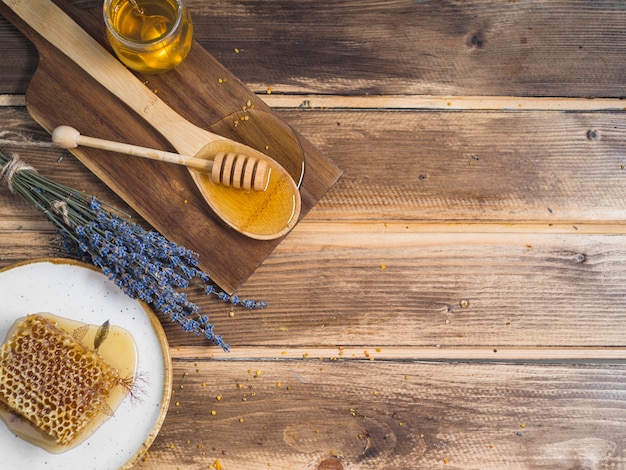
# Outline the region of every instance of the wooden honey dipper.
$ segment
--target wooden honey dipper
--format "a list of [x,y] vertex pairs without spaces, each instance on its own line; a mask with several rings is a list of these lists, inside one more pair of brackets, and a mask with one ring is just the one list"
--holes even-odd
[[213,160],[182,155],[175,153],[81,135],[79,131],[72,127],[63,125],[54,129],[52,133],[52,139],[60,148],[71,149],[81,146],[100,149],[155,160],[182,165],[211,174],[211,182],[239,189],[261,191],[267,188],[271,170],[266,161],[253,156],[234,153],[219,152],[214,155]]

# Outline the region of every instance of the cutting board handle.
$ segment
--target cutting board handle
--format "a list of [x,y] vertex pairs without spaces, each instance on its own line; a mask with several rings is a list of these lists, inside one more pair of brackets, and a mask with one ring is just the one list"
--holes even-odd
[[78,65],[99,83],[136,112],[162,135],[181,153],[195,153],[198,149],[189,147],[190,132],[207,143],[214,141],[227,139],[190,124],[145,86],[137,77],[87,33],[62,10],[49,0],[1,0],[10,8],[27,24],[46,40]]

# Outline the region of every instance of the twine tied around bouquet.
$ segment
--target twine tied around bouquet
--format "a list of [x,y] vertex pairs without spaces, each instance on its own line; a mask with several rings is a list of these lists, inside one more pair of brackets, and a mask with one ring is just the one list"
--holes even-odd
[[[23,161],[18,153],[9,153],[11,158],[7,163],[0,167],[0,188],[4,181],[11,193],[15,193],[15,189],[13,184],[14,178],[19,172],[26,171],[38,172],[35,168]],[[0,131],[0,145],[6,145],[32,147],[41,147],[45,148],[56,147],[52,142],[44,142],[32,141],[22,134],[14,131]],[[62,217],[64,222],[70,226],[70,222],[67,202],[58,200],[53,202],[49,205],[53,211]]]
[[32,171],[36,171],[33,167],[27,164],[21,159],[17,153],[13,153],[9,155],[12,157],[10,161],[3,166],[0,171],[0,183],[5,182],[10,191],[14,194],[13,179],[14,175],[19,172],[28,170]]
[[[10,191],[14,194],[13,179],[15,174],[21,171],[37,171],[32,167],[24,162],[17,153],[10,153],[11,160],[0,168],[0,183],[5,182]],[[5,145],[49,148],[56,146],[51,142],[42,142],[34,141],[19,132],[5,130],[0,132],[0,145]]]
[[55,200],[51,203],[51,207],[54,212],[62,217],[64,222],[67,226],[71,226],[72,224],[69,217],[68,205],[66,201]]

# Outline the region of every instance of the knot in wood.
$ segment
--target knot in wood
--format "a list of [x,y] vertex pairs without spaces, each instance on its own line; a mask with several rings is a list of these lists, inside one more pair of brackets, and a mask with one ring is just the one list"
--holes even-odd
[[467,46],[471,48],[475,47],[476,48],[481,48],[484,46],[485,42],[483,37],[481,33],[473,33],[475,34],[470,34],[467,38]]

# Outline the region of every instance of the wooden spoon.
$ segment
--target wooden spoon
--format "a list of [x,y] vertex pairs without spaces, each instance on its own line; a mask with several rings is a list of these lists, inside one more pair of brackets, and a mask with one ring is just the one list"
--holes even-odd
[[[25,22],[55,47],[73,61],[94,79],[138,114],[159,132],[182,155],[193,155],[197,158],[212,159],[219,153],[232,153],[246,155],[270,162],[268,157],[252,148],[197,127],[183,118],[152,92],[133,74],[58,7],[49,0],[31,0],[27,1],[1,0]],[[301,203],[300,194],[292,178],[278,167],[272,173],[267,190],[246,192],[230,187],[214,184],[206,172],[189,168],[192,177],[206,201],[219,218],[238,232],[256,239],[274,239],[286,234],[298,221]]]

